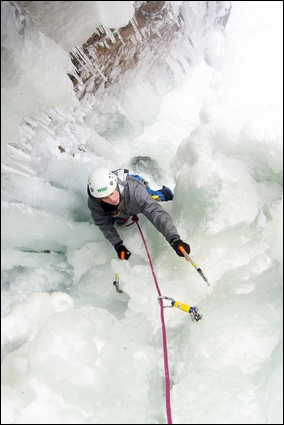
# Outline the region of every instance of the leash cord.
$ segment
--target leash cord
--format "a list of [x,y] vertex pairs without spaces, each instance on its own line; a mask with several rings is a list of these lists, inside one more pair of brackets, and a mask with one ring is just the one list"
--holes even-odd
[[[164,362],[165,379],[166,407],[167,414],[168,424],[172,424],[172,419],[170,403],[170,382],[168,362],[167,340],[166,339],[166,329],[164,317],[164,308],[162,299],[160,299],[160,312],[162,327],[163,344]],[[147,244],[140,226],[138,222],[139,220],[138,216],[134,215],[132,218],[132,223],[126,226],[129,226],[134,223],[136,223],[142,238],[144,245],[148,258],[152,273],[156,287],[159,297],[161,294],[155,272],[150,255],[148,249]]]

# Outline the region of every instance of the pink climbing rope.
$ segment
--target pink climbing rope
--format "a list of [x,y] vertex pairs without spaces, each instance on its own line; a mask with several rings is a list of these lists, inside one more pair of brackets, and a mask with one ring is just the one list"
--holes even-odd
[[[162,327],[163,344],[164,360],[165,379],[166,395],[166,410],[167,414],[168,424],[172,424],[172,419],[170,401],[170,382],[168,362],[168,355],[166,337],[166,329],[164,317],[164,308],[163,303],[161,298],[160,300],[160,311]],[[135,223],[136,223],[142,238],[148,258],[154,280],[159,297],[162,295],[159,288],[158,283],[152,262],[148,249],[147,244],[140,226],[138,222],[139,220],[138,216],[134,215],[132,218],[132,223],[128,224],[127,227]]]

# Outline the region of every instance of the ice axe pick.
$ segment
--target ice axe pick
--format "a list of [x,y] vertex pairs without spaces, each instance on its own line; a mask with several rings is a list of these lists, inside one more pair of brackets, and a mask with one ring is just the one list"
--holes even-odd
[[201,276],[203,280],[207,282],[208,286],[210,286],[208,280],[205,276],[202,271],[198,266],[193,260],[189,254],[188,255],[184,248],[180,245],[179,244],[179,249],[184,256],[186,260],[190,262],[200,275]]

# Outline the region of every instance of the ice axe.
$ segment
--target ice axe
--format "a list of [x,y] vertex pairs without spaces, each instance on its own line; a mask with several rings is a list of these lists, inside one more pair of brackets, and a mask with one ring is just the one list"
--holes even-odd
[[210,286],[208,281],[206,277],[205,276],[202,271],[193,260],[189,254],[188,255],[184,248],[180,245],[179,244],[179,249],[184,256],[187,261],[189,261],[201,276],[203,279],[203,280],[207,282],[208,286]]

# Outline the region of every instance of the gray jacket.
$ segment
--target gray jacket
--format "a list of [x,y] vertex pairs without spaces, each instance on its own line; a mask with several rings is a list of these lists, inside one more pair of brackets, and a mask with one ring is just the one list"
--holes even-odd
[[[155,201],[147,191],[144,185],[134,177],[129,176],[128,170],[115,170],[114,173],[118,178],[118,185],[120,193],[120,203],[117,208],[117,211],[121,210],[118,218],[125,218],[142,213],[165,238],[169,243],[174,237],[180,239],[180,237],[170,215],[163,209],[159,202]],[[93,197],[88,190],[88,206],[91,211],[91,215],[95,223],[101,230],[105,238],[109,240],[113,246],[118,243],[123,242],[112,222],[111,218],[116,213],[110,209],[114,207]]]

